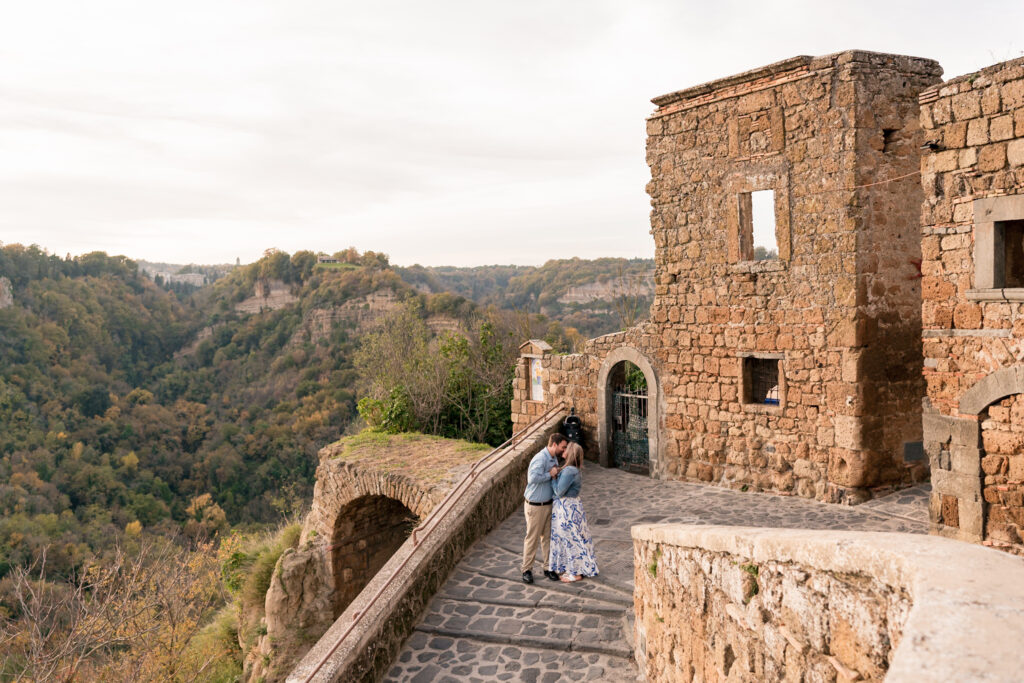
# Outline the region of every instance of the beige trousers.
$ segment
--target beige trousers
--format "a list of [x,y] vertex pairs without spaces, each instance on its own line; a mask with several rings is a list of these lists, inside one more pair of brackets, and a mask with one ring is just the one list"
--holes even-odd
[[526,534],[524,542],[522,572],[532,569],[535,559],[537,548],[539,541],[543,555],[543,566],[546,571],[549,567],[550,539],[552,508],[551,504],[540,506],[531,505],[524,501],[524,509],[526,521]]

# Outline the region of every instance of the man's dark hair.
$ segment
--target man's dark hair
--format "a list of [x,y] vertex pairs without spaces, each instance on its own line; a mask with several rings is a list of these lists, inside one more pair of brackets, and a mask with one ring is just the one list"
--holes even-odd
[[549,436],[548,447],[557,445],[567,441],[566,437],[560,433],[556,433]]

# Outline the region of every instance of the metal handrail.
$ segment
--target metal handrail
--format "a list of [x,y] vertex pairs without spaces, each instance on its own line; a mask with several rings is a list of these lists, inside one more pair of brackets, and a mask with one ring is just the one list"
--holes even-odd
[[[413,530],[412,535],[414,549],[420,546],[437,526],[442,517],[453,509],[453,505],[467,492],[478,476],[500,460],[494,456],[517,445],[539,426],[543,425],[552,414],[565,408],[565,400],[560,400],[535,419],[531,424],[513,435],[507,440],[474,463],[470,471],[449,492],[439,505],[435,507],[419,527]],[[350,634],[361,619],[376,603],[415,553],[410,552],[398,567],[393,571],[388,579],[377,591],[366,606],[354,614],[350,625],[318,663],[311,673],[304,679],[304,683],[310,683],[316,675],[338,649],[346,637]]]

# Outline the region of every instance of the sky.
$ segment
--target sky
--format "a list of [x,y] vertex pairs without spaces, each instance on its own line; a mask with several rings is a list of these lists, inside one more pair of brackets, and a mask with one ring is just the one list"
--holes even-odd
[[1024,54],[1024,2],[785,1],[453,1],[177,0],[173,2],[93,0],[6,1],[0,33],[0,242],[39,245],[62,256],[100,250],[146,260],[182,263],[252,262],[268,248],[333,252],[350,246],[387,253],[396,265],[540,264],[553,257],[652,257],[644,126],[656,96],[793,56],[863,49],[935,58],[951,77]]

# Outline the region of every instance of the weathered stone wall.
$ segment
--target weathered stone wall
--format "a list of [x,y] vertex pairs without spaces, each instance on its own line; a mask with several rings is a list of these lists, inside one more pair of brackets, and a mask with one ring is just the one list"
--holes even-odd
[[[597,381],[606,356],[617,346],[630,346],[649,361],[657,380],[657,452],[652,451],[652,474],[751,489],[778,491],[833,502],[858,502],[870,497],[875,489],[915,481],[926,475],[922,461],[908,463],[903,454],[920,451],[920,305],[917,171],[921,138],[917,94],[939,80],[940,67],[932,60],[858,52],[814,58],[800,57],[653,100],[659,107],[647,123],[652,232],[656,248],[656,295],[649,325],[591,341],[580,356],[546,356],[546,399],[569,399],[599,442],[604,388]],[[779,259],[750,261],[742,219],[746,192],[773,189]],[[744,359],[750,355],[778,359],[782,374],[779,406],[744,401]],[[524,400],[529,388],[526,364],[518,372],[513,413],[518,426],[544,408]]]
[[418,520],[406,506],[394,498],[382,496],[363,496],[347,504],[339,513],[332,542],[333,572],[335,579],[335,617],[344,610],[408,537]]
[[608,424],[607,388],[602,381],[602,370],[607,372],[617,361],[608,362],[609,358],[624,350],[629,351],[622,359],[638,364],[648,363],[650,367],[647,377],[651,414],[649,433],[652,444],[651,476],[679,476],[678,462],[669,461],[668,466],[677,468],[664,475],[655,470],[661,466],[657,444],[663,426],[659,400],[660,385],[654,357],[641,350],[655,347],[657,328],[649,323],[643,323],[624,332],[615,333],[588,340],[582,353],[565,355],[546,353],[542,355],[544,402],[530,401],[530,383],[528,358],[522,358],[516,367],[513,388],[512,416],[515,431],[524,428],[549,407],[559,401],[564,401],[568,407],[574,407],[583,424],[585,457],[608,466],[611,462],[609,435],[601,429]]
[[1017,394],[990,405],[981,416],[983,456],[981,462],[984,475],[982,494],[986,506],[985,535],[993,544],[1019,554],[1024,554],[1024,396]]
[[635,653],[642,677],[649,681],[915,681],[1018,680],[1024,657],[1019,645],[1024,630],[1024,567],[1015,559],[990,550],[933,537],[904,534],[657,525],[633,527],[635,559]]
[[[1019,376],[1024,356],[1024,287],[1008,285],[1003,277],[1005,250],[1021,248],[1002,241],[1006,221],[1024,220],[1024,58],[963,76],[921,93],[921,122],[929,148],[922,160],[921,179],[925,194],[922,216],[922,314],[927,398],[924,417],[925,447],[933,464],[931,514],[934,532],[967,540],[1019,544],[1006,520],[1020,516],[1019,499],[1001,478],[1013,476],[1007,468],[1021,448],[1003,443],[999,417],[984,414],[989,406],[1000,416],[1005,405],[993,405],[1024,388]],[[1000,440],[998,458],[989,458],[980,423],[990,419],[989,445]],[[999,522],[986,525],[985,518],[994,513]]]
[[415,521],[426,517],[483,452],[475,445],[420,435],[370,435],[346,438],[321,450],[312,507],[304,522],[298,548],[284,552],[276,566],[265,601],[266,632],[246,659],[246,680],[280,681],[330,626],[405,541]]
[[[545,445],[550,434],[557,430],[565,413],[558,413],[533,425],[528,433],[498,456],[496,464],[469,482],[465,495],[451,505],[451,509],[435,529],[416,542],[411,537],[402,545],[288,676],[287,681],[304,681],[326,656],[327,661],[312,680],[319,682],[377,681],[382,677],[430,600],[469,547],[520,507],[526,469],[531,457]],[[370,601],[380,588],[388,585],[384,598],[371,605]],[[344,640],[340,640],[358,614],[359,622]],[[427,517],[422,526],[434,526],[433,517]]]

